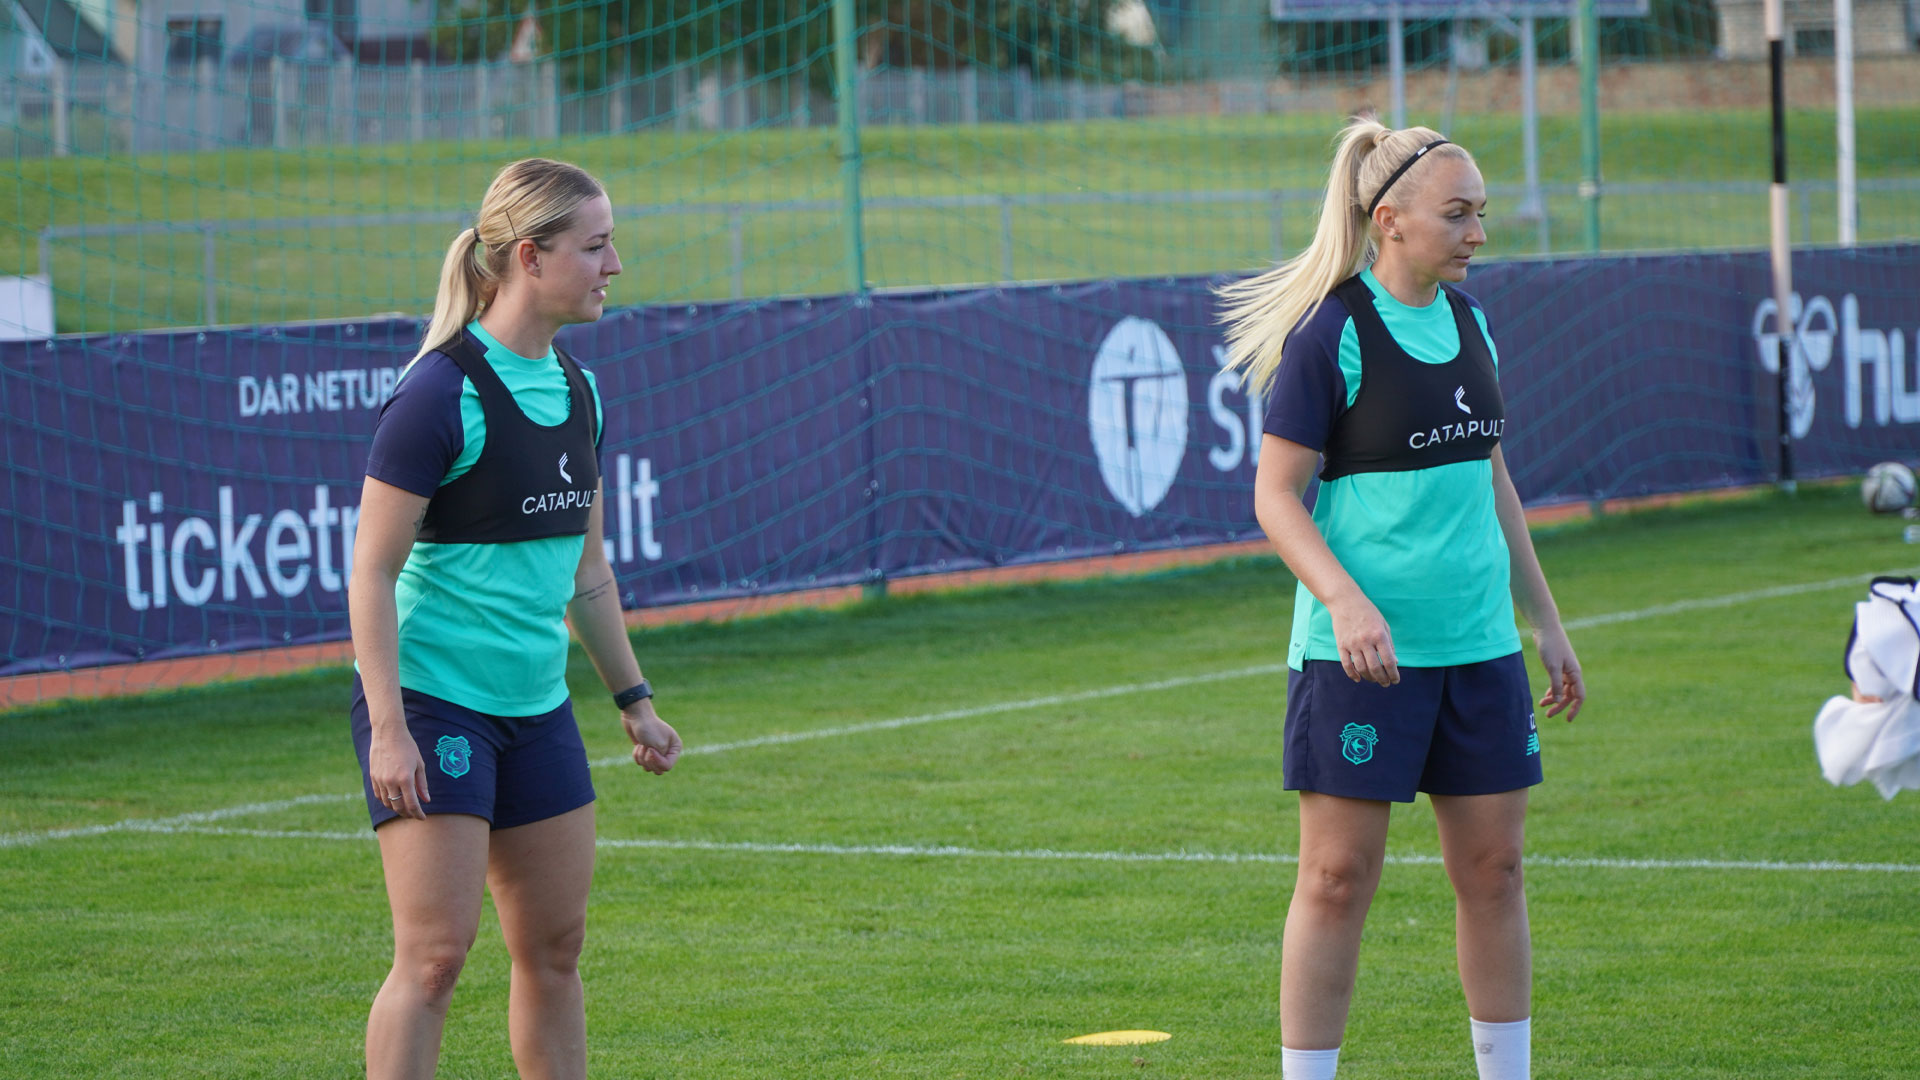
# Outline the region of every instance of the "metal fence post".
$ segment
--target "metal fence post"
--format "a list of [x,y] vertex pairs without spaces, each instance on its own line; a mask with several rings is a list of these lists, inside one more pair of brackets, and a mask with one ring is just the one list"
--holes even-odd
[[730,208],[728,215],[731,295],[735,300],[744,297],[744,264],[745,260],[744,243],[744,229],[741,206],[736,205]]
[[540,121],[541,129],[539,136],[548,140],[557,140],[559,136],[559,70],[557,64],[548,61],[538,65],[538,99],[541,104]]
[[1000,210],[1001,259],[1002,281],[1008,284],[1014,283],[1013,220],[1013,206],[1011,198],[1007,196],[1001,196],[999,200]]
[[[1537,29],[1534,15],[1521,16],[1519,27],[1521,40],[1520,75],[1522,98],[1522,151],[1525,181],[1525,193],[1516,216],[1521,218],[1534,217],[1544,218],[1548,212],[1541,186],[1539,166],[1537,80]],[[1544,247],[1539,254],[1547,254]]]
[[135,91],[133,73],[130,68],[118,72],[112,81],[120,90],[120,95],[110,110],[113,118],[113,135],[107,148],[106,153],[124,152],[133,153],[133,134],[134,118],[133,95]]
[[425,108],[424,63],[418,59],[409,61],[407,71],[407,85],[409,104],[409,136],[411,142],[418,143],[424,140]]
[[1276,189],[1271,193],[1270,206],[1270,223],[1272,254],[1276,262],[1283,260],[1285,252],[1283,221],[1284,191]]
[[1406,128],[1405,85],[1405,35],[1404,16],[1401,4],[1396,2],[1389,6],[1387,22],[1391,124],[1395,129]]
[[203,320],[205,325],[212,326],[217,324],[216,288],[217,278],[215,250],[215,231],[212,223],[202,224],[203,300]]
[[860,125],[858,110],[860,87],[856,41],[857,27],[854,0],[833,0],[832,14],[835,39],[835,71],[841,166],[843,185],[843,205],[847,266],[852,291],[861,295],[867,291],[864,258]]
[[202,57],[195,67],[196,78],[194,86],[195,120],[196,129],[193,143],[203,150],[211,150],[217,145],[219,137],[219,126],[216,120],[217,73],[211,59]]
[[288,128],[288,99],[291,95],[286,85],[289,68],[278,56],[271,58],[269,69],[273,124],[272,145],[277,149],[286,149],[292,144]]
[[1585,242],[1587,251],[1597,253],[1601,246],[1600,200],[1601,196],[1598,82],[1599,50],[1599,29],[1594,0],[1579,0],[1577,26],[1578,56],[1581,90],[1581,127],[1582,177],[1579,190],[1585,206]]
[[126,72],[127,99],[124,114],[124,123],[126,131],[126,148],[129,153],[140,153],[142,149],[142,137],[147,128],[142,122],[145,106],[142,96],[143,84],[142,76],[137,67],[130,67]]
[[489,108],[489,67],[484,61],[473,66],[475,103],[473,107],[475,118],[475,137],[481,139],[489,138],[491,131]]
[[72,155],[70,116],[70,70],[68,64],[60,58],[54,58],[49,76],[51,96],[51,132],[52,152],[55,157],[67,157]]
[[344,57],[330,68],[329,98],[332,123],[336,144],[351,146],[356,142],[356,128],[355,92],[356,70],[352,57]]

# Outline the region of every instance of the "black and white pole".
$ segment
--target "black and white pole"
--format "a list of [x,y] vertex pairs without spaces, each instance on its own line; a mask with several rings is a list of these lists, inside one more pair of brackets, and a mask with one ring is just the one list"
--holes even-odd
[[1784,82],[1784,0],[1765,0],[1765,21],[1769,50],[1772,123],[1772,159],[1773,173],[1770,196],[1771,259],[1774,297],[1776,305],[1779,485],[1790,493],[1794,488],[1790,407],[1793,318],[1791,307],[1792,286],[1789,240],[1789,194],[1787,189]]

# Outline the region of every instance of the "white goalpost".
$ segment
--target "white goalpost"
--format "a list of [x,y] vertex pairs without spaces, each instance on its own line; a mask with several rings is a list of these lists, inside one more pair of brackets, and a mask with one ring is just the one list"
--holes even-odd
[[1834,0],[1837,189],[1838,243],[1849,248],[1856,245],[1858,216],[1854,108],[1853,61],[1853,0]]

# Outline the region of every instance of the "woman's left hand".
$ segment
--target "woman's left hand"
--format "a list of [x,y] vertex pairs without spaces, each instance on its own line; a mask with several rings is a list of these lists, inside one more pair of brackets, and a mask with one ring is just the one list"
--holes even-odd
[[1548,680],[1548,692],[1538,702],[1539,707],[1548,708],[1547,717],[1554,717],[1565,711],[1568,722],[1576,718],[1587,696],[1579,663],[1564,628],[1556,624],[1549,629],[1536,631],[1535,636],[1540,658]]
[[682,743],[676,731],[657,716],[650,697],[639,701],[622,712],[622,722],[629,737],[634,743],[633,759],[643,768],[657,776],[670,770],[682,752]]

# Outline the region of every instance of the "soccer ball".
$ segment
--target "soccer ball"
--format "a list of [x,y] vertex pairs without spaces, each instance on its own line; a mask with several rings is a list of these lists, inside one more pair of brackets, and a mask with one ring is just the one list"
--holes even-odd
[[1912,469],[1903,463],[1889,461],[1876,464],[1869,469],[1862,483],[1861,494],[1863,503],[1875,513],[1895,513],[1913,504],[1916,493],[1916,477]]

